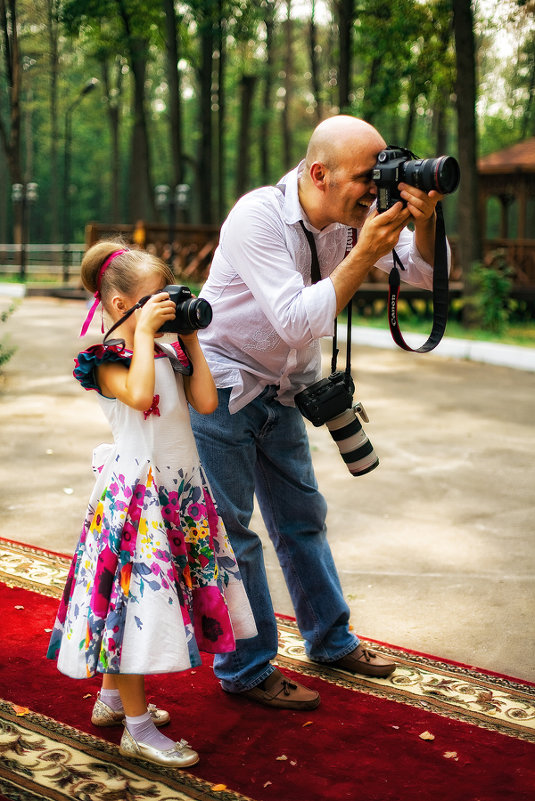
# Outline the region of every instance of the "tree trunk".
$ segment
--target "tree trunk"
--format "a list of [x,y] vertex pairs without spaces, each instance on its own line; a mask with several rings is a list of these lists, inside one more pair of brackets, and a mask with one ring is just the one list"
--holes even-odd
[[168,87],[169,130],[172,162],[173,185],[172,189],[183,182],[182,145],[182,110],[180,90],[180,77],[178,67],[179,58],[177,28],[177,19],[174,0],[163,0],[165,19],[166,72]]
[[249,184],[250,180],[250,165],[251,115],[253,98],[256,81],[256,76],[252,75],[242,75],[240,82],[241,113],[238,151],[239,155],[237,172],[236,195],[238,198],[242,195],[250,188]]
[[[463,275],[465,295],[470,298],[473,294],[472,266],[481,259],[482,253],[478,208],[477,141],[476,108],[476,61],[471,0],[453,0],[453,15],[456,52],[456,75],[458,148],[461,177],[458,201],[458,252]],[[466,311],[465,322],[469,323],[473,321],[473,305],[469,302],[465,306]]]
[[50,85],[49,104],[51,133],[49,157],[50,161],[50,190],[49,197],[50,219],[50,242],[58,242],[60,238],[59,209],[59,169],[58,146],[59,139],[58,120],[58,85],[59,63],[59,6],[57,0],[47,0],[48,37],[50,57]]
[[137,55],[132,54],[132,68],[134,84],[134,123],[132,135],[130,182],[130,195],[129,222],[133,223],[139,219],[146,220],[153,219],[155,215],[151,175],[148,133],[145,106],[145,93],[146,63],[144,52],[146,45],[146,41],[137,39],[131,43],[137,50]]
[[311,76],[312,91],[315,101],[315,114],[316,122],[319,123],[323,117],[323,108],[321,90],[320,73],[318,60],[317,43],[317,28],[315,20],[315,0],[312,0],[311,16],[309,26],[310,40],[309,38],[310,54]]
[[286,0],[287,14],[284,24],[285,42],[284,83],[284,103],[281,116],[283,151],[283,164],[285,170],[289,170],[293,165],[291,145],[292,141],[290,117],[290,110],[291,88],[293,69],[293,53],[292,38],[293,28],[291,16],[291,0]]
[[354,7],[354,0],[338,0],[337,6],[338,16],[339,40],[338,96],[338,102],[340,113],[345,113],[349,111],[350,104],[351,80],[352,48],[352,30],[355,12]]
[[218,120],[217,143],[218,186],[217,205],[217,219],[219,223],[223,221],[225,214],[226,197],[225,184],[225,121],[226,111],[225,76],[226,56],[225,39],[225,22],[223,18],[223,5],[222,0],[219,0],[218,7],[218,50],[219,50],[217,92],[218,100]]
[[119,202],[120,168],[121,157],[119,132],[120,122],[120,100],[122,93],[122,65],[120,59],[116,59],[117,73],[115,91],[113,91],[108,61],[104,55],[101,65],[101,74],[106,102],[111,137],[110,168],[111,177],[110,196],[110,205],[111,221],[117,223],[121,221],[120,200]]
[[273,74],[273,65],[274,61],[273,52],[273,41],[275,10],[274,3],[268,0],[265,10],[266,46],[266,58],[264,76],[263,107],[261,111],[260,138],[260,158],[261,180],[264,185],[269,184],[271,179],[270,170],[270,126],[272,115],[271,100],[272,96]]
[[145,85],[148,44],[147,40],[133,34],[130,17],[123,0],[117,0],[120,15],[124,25],[134,88],[133,109],[133,127],[131,145],[131,152],[129,196],[129,222],[134,222],[140,219],[145,220],[152,220],[155,215],[155,210],[151,174],[148,132],[145,105]]
[[200,204],[200,221],[205,224],[213,223],[212,195],[213,173],[212,99],[213,43],[213,27],[211,18],[208,14],[201,24],[200,36],[201,42],[200,93],[199,113],[200,141],[197,163],[198,167],[199,200]]
[[[22,78],[21,56],[18,39],[18,25],[16,9],[16,0],[0,0],[0,21],[3,46],[5,75],[8,88],[7,99],[7,110],[9,118],[8,128],[0,116],[0,135],[6,158],[11,184],[23,183],[21,152],[21,109],[20,105]],[[23,223],[24,215],[23,202],[16,202],[14,206],[13,240],[15,244],[22,244],[23,238]]]

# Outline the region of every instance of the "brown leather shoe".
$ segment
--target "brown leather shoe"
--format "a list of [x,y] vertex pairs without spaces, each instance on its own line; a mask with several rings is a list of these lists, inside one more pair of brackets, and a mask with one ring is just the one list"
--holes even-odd
[[382,656],[366,648],[360,643],[356,649],[337,661],[328,663],[328,666],[341,669],[349,672],[379,678],[385,678],[392,674],[396,668],[396,664],[389,659]]
[[274,708],[280,708],[298,710],[309,710],[314,709],[320,704],[320,697],[318,692],[309,689],[287,678],[276,668],[263,682],[252,689],[240,692],[237,695],[246,697],[258,703]]

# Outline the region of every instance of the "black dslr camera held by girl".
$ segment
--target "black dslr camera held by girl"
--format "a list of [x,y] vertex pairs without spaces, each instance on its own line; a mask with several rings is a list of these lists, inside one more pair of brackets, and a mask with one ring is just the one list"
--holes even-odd
[[320,380],[296,395],[295,402],[301,413],[316,426],[326,424],[332,437],[335,441],[350,473],[355,476],[365,474],[377,467],[379,461],[371,444],[361,425],[358,414],[368,423],[368,418],[361,403],[352,403],[355,386],[351,374],[347,372],[334,371],[326,378]]
[[[208,301],[202,298],[194,298],[189,288],[182,285],[168,285],[159,291],[168,293],[170,298],[176,305],[175,318],[163,324],[158,333],[165,333],[187,334],[199,329],[206,328],[212,320],[212,309]],[[111,333],[138,309],[145,305],[152,295],[148,295],[141,298],[136,304],[126,311],[122,317],[113,324],[104,337],[103,344],[107,341]],[[116,342],[121,340],[112,340]]]
[[[184,334],[190,333],[196,330],[206,328],[210,323],[212,319],[212,309],[208,301],[202,298],[194,298],[189,288],[182,285],[168,285],[161,291],[169,293],[170,300],[176,304],[176,308],[175,319],[167,322],[158,330],[164,332]],[[148,297],[142,301],[148,300]],[[141,301],[139,305],[143,305]]]
[[372,173],[372,178],[377,188],[377,212],[383,212],[402,199],[399,192],[398,185],[402,181],[426,192],[435,190],[443,194],[449,194],[456,190],[460,179],[460,171],[459,164],[453,156],[441,156],[436,158],[422,159],[417,159],[411,151],[405,148],[396,146],[389,146],[378,153],[377,161]]

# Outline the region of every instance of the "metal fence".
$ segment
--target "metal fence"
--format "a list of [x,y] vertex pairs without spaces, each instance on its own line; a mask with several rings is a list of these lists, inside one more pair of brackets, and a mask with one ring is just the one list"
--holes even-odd
[[71,243],[66,247],[62,244],[0,244],[0,274],[4,275],[30,278],[34,280],[41,278],[62,278],[66,265],[70,274],[77,275],[86,246],[84,243],[77,244]]

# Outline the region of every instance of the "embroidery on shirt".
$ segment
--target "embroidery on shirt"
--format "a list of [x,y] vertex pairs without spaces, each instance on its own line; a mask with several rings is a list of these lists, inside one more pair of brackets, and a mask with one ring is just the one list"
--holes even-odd
[[160,397],[157,393],[153,398],[152,404],[150,408],[143,412],[145,421],[152,413],[156,416],[160,416],[159,403]]

